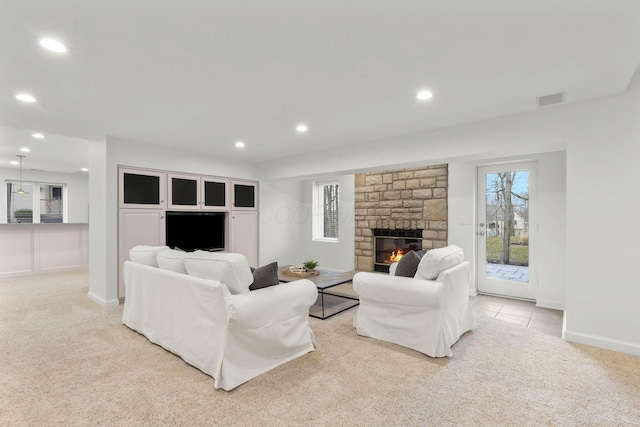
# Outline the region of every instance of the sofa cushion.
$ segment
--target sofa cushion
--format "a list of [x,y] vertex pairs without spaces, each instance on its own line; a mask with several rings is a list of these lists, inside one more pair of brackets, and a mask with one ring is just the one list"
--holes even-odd
[[266,265],[255,269],[251,268],[254,280],[252,284],[250,285],[249,290],[254,290],[271,286],[277,285],[279,284],[278,273],[278,266],[277,262],[273,262]]
[[395,276],[414,277],[421,259],[419,255],[414,251],[412,250],[402,256],[396,268],[395,272]]
[[188,254],[184,261],[187,274],[202,278],[220,281],[226,285],[232,294],[236,294],[248,292],[249,287],[254,280],[247,258],[243,254],[222,252],[196,251]]
[[155,267],[158,267],[157,259],[157,255],[163,251],[170,248],[167,246],[151,246],[139,245],[130,249],[129,254],[130,260],[135,263],[142,264]]
[[184,259],[189,253],[178,250],[171,249],[167,249],[157,254],[157,263],[159,268],[176,272],[180,273],[187,274],[185,266]]
[[416,273],[414,277],[419,279],[432,280],[436,279],[441,272],[458,264],[463,261],[463,250],[459,247],[454,245],[450,245],[443,248],[429,250],[422,258],[418,266]]

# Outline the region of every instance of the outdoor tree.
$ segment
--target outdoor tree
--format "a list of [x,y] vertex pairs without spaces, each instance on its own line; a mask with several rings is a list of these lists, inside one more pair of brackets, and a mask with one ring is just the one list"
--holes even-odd
[[[502,245],[501,264],[509,264],[510,256],[510,239],[515,235],[514,218],[514,211],[525,221],[528,222],[528,204],[529,198],[528,191],[524,191],[520,193],[514,191],[514,185],[519,178],[525,178],[525,173],[517,171],[510,172],[502,172],[491,175],[486,184],[487,202],[487,206],[493,205],[493,220],[496,225],[496,235],[502,237]],[[497,226],[502,222],[502,227]]]

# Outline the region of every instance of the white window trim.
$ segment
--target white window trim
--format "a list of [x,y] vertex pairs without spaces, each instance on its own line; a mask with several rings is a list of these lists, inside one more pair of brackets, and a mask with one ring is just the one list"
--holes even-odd
[[[32,185],[32,195],[37,195],[37,197],[32,197],[32,223],[41,223],[40,196],[41,187],[49,185],[62,187],[63,206],[62,219],[62,223],[68,223],[68,190],[67,183],[33,181],[23,180],[22,185]],[[3,214],[0,217],[4,219],[4,223],[8,223],[9,220],[8,215],[8,208],[5,196],[2,205]],[[7,187],[8,182],[19,182],[19,180],[11,179],[6,179],[4,185],[4,192],[6,195]]]
[[[333,238],[324,237],[323,204],[323,195],[320,189],[328,185],[337,185],[339,190],[339,182],[336,180],[332,180],[328,181],[319,181],[313,182],[312,195],[312,240],[318,242],[339,243],[339,237]],[[338,235],[340,234],[340,230],[338,227]],[[340,205],[340,197],[338,203]]]

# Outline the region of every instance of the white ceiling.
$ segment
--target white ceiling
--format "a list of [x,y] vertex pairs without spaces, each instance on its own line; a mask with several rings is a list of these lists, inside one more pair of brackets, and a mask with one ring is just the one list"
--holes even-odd
[[[566,91],[566,104],[623,93],[640,60],[640,1],[632,0],[462,0],[419,0],[227,1],[109,0],[88,2],[84,0],[0,0],[0,125],[20,130],[85,139],[99,139],[108,135],[259,162],[351,144],[356,144],[536,109],[536,97]],[[66,55],[57,55],[39,48],[38,39],[46,36],[58,38],[70,48]],[[1,135],[1,164],[14,159],[20,144]],[[33,148],[29,160],[53,167],[54,158]],[[34,105],[21,103],[13,98],[20,91],[31,92],[39,101]],[[435,97],[425,104],[414,98],[420,88],[431,88]],[[293,128],[301,121],[310,127],[307,135],[298,135]],[[233,147],[236,139],[247,143],[243,151]]]

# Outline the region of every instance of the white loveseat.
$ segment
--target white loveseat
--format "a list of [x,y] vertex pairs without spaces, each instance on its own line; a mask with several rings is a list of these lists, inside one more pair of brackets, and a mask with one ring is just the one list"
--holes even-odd
[[414,277],[401,277],[393,275],[397,266],[393,265],[389,275],[380,273],[358,272],[353,279],[354,288],[359,295],[360,303],[354,321],[357,334],[401,345],[418,351],[432,357],[452,356],[451,346],[466,332],[476,327],[469,304],[468,289],[470,278],[470,263],[463,261],[462,249],[456,246],[449,247],[428,251],[421,259]]
[[[207,260],[208,254],[187,254],[170,258],[168,266],[165,259],[164,268],[128,261],[124,265],[124,281],[126,289],[123,317],[123,324],[147,337],[152,342],[178,355],[188,363],[214,378],[214,387],[229,390],[267,371],[314,350],[315,342],[308,320],[309,307],[317,300],[317,288],[311,281],[303,280],[281,284],[249,292],[252,277],[246,258],[238,254],[218,254],[219,260]],[[200,275],[216,275],[232,283],[227,284],[211,278],[203,278],[165,268],[181,270],[186,264],[186,270],[195,270]],[[131,254],[133,259],[153,265],[153,255],[142,256]]]

